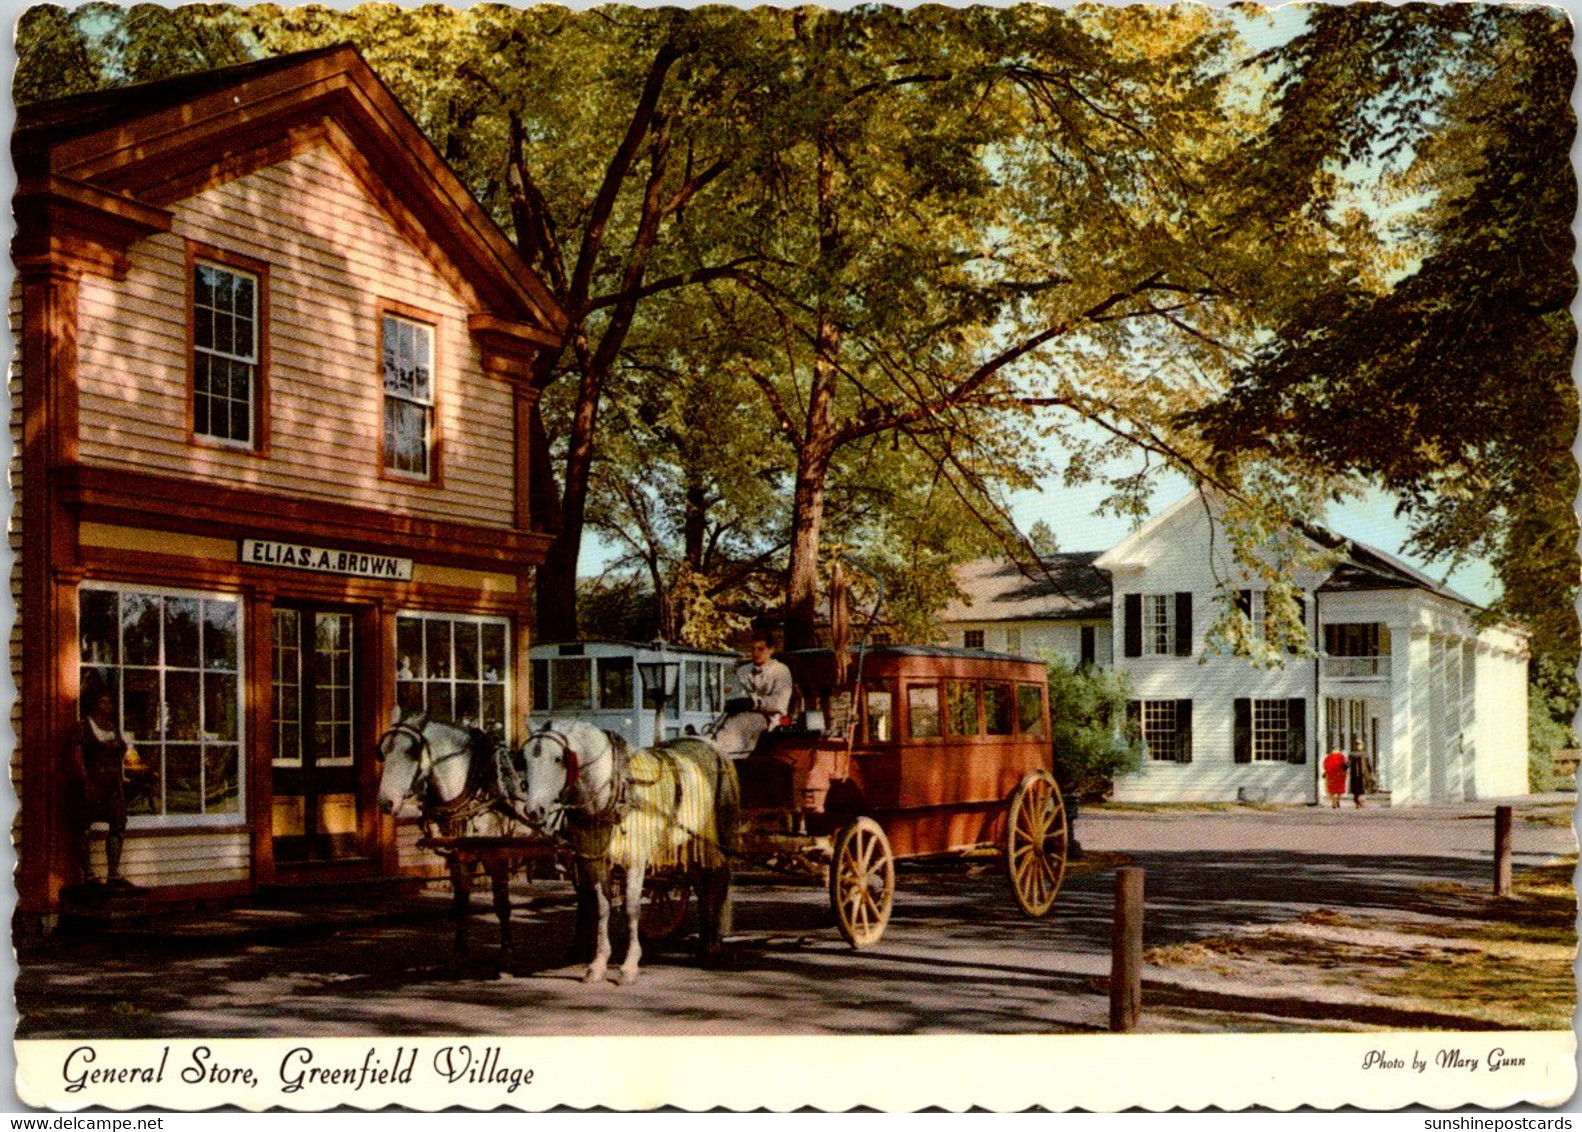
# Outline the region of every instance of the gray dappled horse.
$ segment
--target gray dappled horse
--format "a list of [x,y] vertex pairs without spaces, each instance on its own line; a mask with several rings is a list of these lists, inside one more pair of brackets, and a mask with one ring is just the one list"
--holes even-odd
[[[383,763],[378,795],[381,812],[394,815],[408,798],[418,798],[425,833],[446,837],[521,837],[534,835],[530,827],[524,824],[512,805],[513,788],[494,742],[482,731],[428,718],[424,712],[403,714],[398,707],[378,745]],[[502,963],[509,959],[512,947],[509,892],[510,866],[503,856],[481,861],[492,882],[494,908],[499,921]],[[470,904],[470,871],[455,853],[446,853],[453,893],[452,914],[455,924],[455,952],[459,959],[467,954],[466,919]]]
[[639,924],[644,880],[649,871],[680,871],[697,892],[699,901],[699,956],[706,961],[718,952],[729,929],[731,861],[739,828],[740,792],[735,767],[713,744],[701,739],[676,739],[649,749],[630,751],[622,739],[579,720],[555,726],[549,722],[531,735],[524,749],[525,816],[571,848],[576,858],[578,895],[592,891],[597,917],[595,950],[584,981],[602,980],[611,956],[609,881],[613,866],[625,869],[625,911],[629,929],[626,955],[621,965],[621,983],[636,981],[641,953]]

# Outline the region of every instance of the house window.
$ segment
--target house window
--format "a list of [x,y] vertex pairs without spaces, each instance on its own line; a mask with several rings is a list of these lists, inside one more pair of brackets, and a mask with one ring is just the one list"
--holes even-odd
[[497,741],[505,741],[509,734],[509,658],[508,645],[509,623],[502,618],[414,613],[398,615],[396,622],[397,696],[404,710],[426,710],[431,718],[479,728]]
[[1192,593],[1178,592],[1173,594],[1127,594],[1124,598],[1124,650],[1127,657],[1154,655],[1191,656],[1193,647],[1192,612]]
[[[1255,641],[1269,640],[1271,625],[1271,612],[1267,592],[1262,590],[1243,589],[1237,591],[1237,608],[1249,620],[1251,639]],[[1306,621],[1306,603],[1302,595],[1296,595],[1298,618],[1305,627]],[[1288,647],[1289,651],[1299,651],[1292,642]]]
[[963,636],[965,649],[982,650],[985,646],[985,634],[983,630],[965,630]]
[[383,319],[382,343],[384,402],[383,435],[384,467],[392,472],[421,479],[433,478],[434,416],[433,370],[434,366],[434,332],[433,327],[387,313]]
[[1145,700],[1129,702],[1128,713],[1134,726],[1138,727],[1151,761],[1185,763],[1191,762],[1191,734],[1192,700]]
[[210,440],[251,448],[255,445],[255,421],[259,382],[259,291],[258,276],[198,259],[193,265],[192,307],[193,329],[192,410],[194,434]]
[[129,815],[149,819],[237,818],[242,812],[241,608],[237,599],[215,593],[86,587],[79,589],[80,683],[83,704],[88,707],[102,692],[111,695],[118,725],[139,755],[128,771],[126,790]]
[[1286,761],[1289,722],[1287,700],[1253,700],[1252,758],[1254,762]]
[[1234,701],[1234,761],[1238,763],[1278,762],[1300,764],[1306,762],[1306,700],[1299,698],[1263,700],[1237,697]]
[[1022,655],[1022,633],[1019,627],[1006,627],[1006,650],[1009,654],[1017,656]]

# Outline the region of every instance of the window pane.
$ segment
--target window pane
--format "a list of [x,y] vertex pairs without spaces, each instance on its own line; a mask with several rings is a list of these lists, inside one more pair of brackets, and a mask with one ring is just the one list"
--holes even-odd
[[1009,684],[995,684],[983,685],[984,715],[986,733],[990,735],[1010,735],[1013,731],[1013,702]]
[[478,627],[475,623],[460,621],[454,624],[455,672],[457,679],[476,682],[479,675],[479,640]]
[[908,732],[911,737],[936,737],[941,734],[939,713],[940,707],[938,685],[909,685],[907,689],[908,713]]
[[432,679],[450,677],[452,669],[451,640],[451,622],[438,619],[429,619],[424,622],[426,642],[427,678]]
[[1043,709],[1043,689],[1037,684],[1018,684],[1017,689],[1017,702],[1020,734],[1033,737],[1042,737],[1045,733]]
[[202,812],[202,748],[196,744],[169,744],[164,749],[165,773],[165,812],[172,814],[196,814]]
[[203,677],[204,695],[204,711],[203,730],[206,739],[234,742],[239,738],[237,711],[239,692],[237,677],[230,675],[210,675]]
[[600,658],[596,661],[599,681],[599,704],[601,708],[612,710],[626,710],[633,707],[633,661],[628,658]]
[[117,595],[111,592],[84,590],[79,595],[79,621],[81,660],[84,665],[116,665],[120,661],[118,604]]
[[579,658],[567,659],[561,658],[552,661],[552,710],[585,710],[591,708],[590,668],[588,660]]
[[200,664],[200,628],[198,616],[199,603],[195,600],[183,598],[169,598],[164,603],[165,664],[182,668],[198,668]]
[[237,632],[238,606],[227,602],[206,601],[202,603],[203,625],[203,648],[204,666],[211,670],[237,671]]
[[212,746],[203,748],[204,768],[204,813],[239,813],[240,807],[239,751],[237,747],[228,745]]
[[196,672],[169,670],[165,677],[166,737],[171,740],[198,740],[201,736],[201,676]]
[[892,693],[887,691],[868,691],[866,695],[867,725],[867,741],[872,742],[888,742],[893,736]]
[[504,624],[487,623],[482,626],[481,640],[483,672],[482,676],[485,681],[497,682],[505,680],[506,666],[506,633]]
[[482,729],[498,741],[504,741],[508,731],[506,724],[505,689],[501,684],[485,684],[481,690]]
[[414,618],[401,617],[397,619],[396,640],[397,664],[397,680],[421,679],[426,675],[423,654],[423,622]]
[[979,733],[979,718],[978,685],[970,681],[948,681],[946,685],[948,702],[947,718],[950,736],[971,736]]
[[124,662],[129,665],[156,665],[160,659],[160,600],[157,596],[138,594],[123,594],[121,606],[122,641],[125,653]]

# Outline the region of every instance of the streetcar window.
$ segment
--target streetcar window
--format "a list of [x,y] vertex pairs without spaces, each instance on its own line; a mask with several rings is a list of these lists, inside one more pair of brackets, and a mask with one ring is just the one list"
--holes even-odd
[[867,742],[889,742],[893,734],[893,697],[889,690],[871,690],[866,693]]
[[600,707],[609,710],[630,710],[633,706],[633,661],[628,657],[600,658],[596,661],[598,673]]
[[587,658],[556,658],[551,661],[551,695],[552,709],[556,711],[592,709],[592,694],[590,662]]
[[1044,737],[1045,727],[1043,706],[1044,700],[1044,689],[1038,684],[1019,684],[1017,688],[1018,711],[1021,734],[1034,737]]
[[986,683],[983,687],[983,699],[985,730],[988,735],[1004,736],[1013,734],[1014,703],[1011,692],[1011,685],[1002,683]]
[[948,706],[947,721],[948,733],[952,736],[972,736],[980,733],[979,686],[975,681],[946,681],[947,702]]
[[922,684],[907,686],[908,734],[912,738],[937,737],[941,735],[940,710],[940,692],[938,684]]

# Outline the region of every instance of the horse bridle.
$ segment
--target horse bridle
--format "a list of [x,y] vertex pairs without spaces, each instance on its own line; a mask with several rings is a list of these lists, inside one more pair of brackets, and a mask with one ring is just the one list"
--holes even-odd
[[[418,750],[417,767],[406,791],[408,797],[417,796],[420,791],[431,791],[433,786],[433,772],[438,763],[460,757],[469,757],[470,753],[467,748],[446,755],[439,759],[434,758],[431,746],[424,731],[403,720],[395,724],[381,735],[377,748],[383,759],[386,740],[398,735],[404,735],[413,741]],[[446,819],[467,808],[470,802],[469,791],[464,788],[451,803],[436,800],[425,806],[425,815]],[[427,813],[431,807],[434,811],[433,816]]]
[[[543,738],[560,747],[565,757],[566,779],[555,804],[560,811],[576,811],[595,821],[616,821],[623,793],[619,765],[613,766],[611,778],[611,796],[607,806],[595,810],[589,802],[577,800],[574,796],[579,787],[582,768],[581,759],[565,735],[546,723],[540,730],[531,734],[530,743]],[[608,752],[610,759],[615,760],[614,744],[608,744]]]

